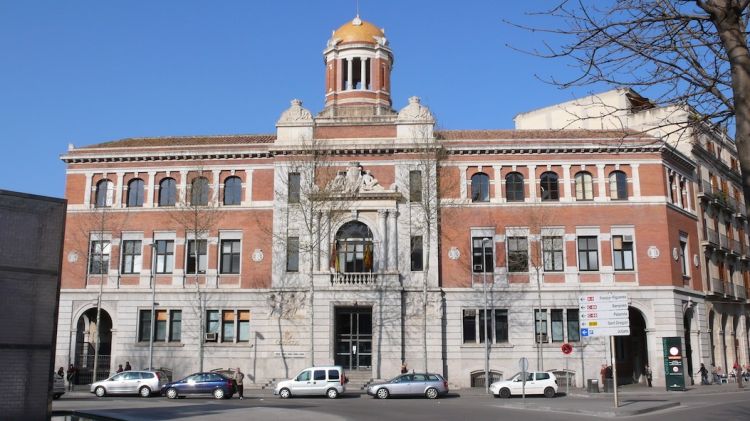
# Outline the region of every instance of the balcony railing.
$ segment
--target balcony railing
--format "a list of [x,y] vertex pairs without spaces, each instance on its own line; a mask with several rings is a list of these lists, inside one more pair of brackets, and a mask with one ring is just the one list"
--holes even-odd
[[717,278],[711,278],[711,291],[718,294],[724,294],[724,282],[721,280]]
[[739,241],[734,239],[730,239],[730,244],[731,250],[734,254],[740,255],[742,251],[742,249],[741,245]]
[[732,283],[727,281],[723,282],[724,293],[725,295],[730,296],[735,296],[735,293],[734,288]]
[[717,232],[711,229],[707,228],[705,230],[706,237],[705,235],[707,241],[712,244],[717,245],[719,244],[719,236]]
[[740,299],[747,299],[747,292],[744,286],[745,285],[735,285],[734,284],[735,292],[734,296]]
[[702,188],[700,193],[702,193],[706,196],[712,197],[713,195],[713,188],[709,180],[702,180],[701,182],[701,186]]
[[720,244],[721,248],[728,250],[729,249],[729,245],[728,238],[726,235],[722,234],[719,235],[720,240]]
[[372,285],[376,283],[378,279],[378,273],[366,272],[364,273],[335,273],[331,274],[331,285]]

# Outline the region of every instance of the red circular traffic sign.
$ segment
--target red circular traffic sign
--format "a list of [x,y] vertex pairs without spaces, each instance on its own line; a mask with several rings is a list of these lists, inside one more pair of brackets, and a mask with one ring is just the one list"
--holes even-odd
[[568,343],[564,343],[561,347],[563,354],[567,355],[573,352],[573,346]]

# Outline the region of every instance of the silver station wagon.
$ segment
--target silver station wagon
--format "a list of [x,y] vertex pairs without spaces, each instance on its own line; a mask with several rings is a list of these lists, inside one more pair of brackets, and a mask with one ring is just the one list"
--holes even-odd
[[424,396],[430,399],[434,399],[440,396],[447,394],[449,390],[447,381],[440,375],[427,373],[407,373],[394,378],[387,382],[373,384],[368,387],[367,394],[382,399],[386,399],[392,396]]

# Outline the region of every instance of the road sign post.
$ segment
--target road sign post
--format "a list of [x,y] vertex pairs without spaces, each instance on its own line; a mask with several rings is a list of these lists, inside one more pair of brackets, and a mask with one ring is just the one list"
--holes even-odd
[[561,350],[565,356],[564,358],[565,360],[566,385],[566,396],[568,396],[569,392],[569,379],[568,362],[569,356],[573,351],[573,346],[568,343],[564,343],[561,347]]
[[611,349],[610,355],[612,359],[611,363],[613,376],[615,409],[619,406],[617,383],[615,336],[630,336],[629,301],[626,293],[611,293],[609,294],[591,294],[579,296],[580,337],[608,336]]

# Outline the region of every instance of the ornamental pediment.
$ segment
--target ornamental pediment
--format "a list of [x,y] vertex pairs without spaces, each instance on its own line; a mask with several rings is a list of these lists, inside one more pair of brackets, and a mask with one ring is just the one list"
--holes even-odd
[[388,189],[381,185],[373,173],[368,169],[364,169],[360,163],[356,162],[352,162],[345,170],[338,171],[337,176],[326,185],[325,189],[331,196],[339,198],[344,197],[356,197],[359,199],[365,199],[369,198],[376,199],[398,195],[397,189],[393,186]]

